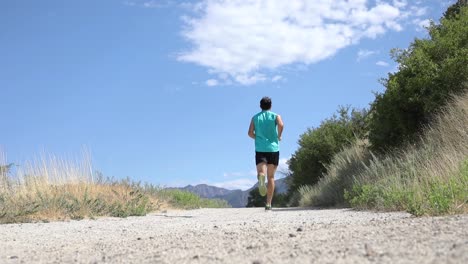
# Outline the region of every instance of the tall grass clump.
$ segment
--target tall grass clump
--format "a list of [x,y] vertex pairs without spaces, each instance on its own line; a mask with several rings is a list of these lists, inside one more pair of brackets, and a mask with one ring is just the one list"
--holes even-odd
[[297,197],[299,206],[344,206],[348,205],[344,197],[344,191],[351,188],[354,182],[354,178],[353,175],[356,175],[362,171],[371,157],[371,153],[368,149],[368,143],[366,140],[358,139],[350,146],[345,148],[341,151],[334,155],[329,165],[327,165],[327,174],[322,177],[318,183],[312,186],[308,185],[305,185],[299,188]]
[[468,213],[468,93],[453,100],[433,121],[424,131],[418,144],[409,145],[404,148],[382,156],[374,156],[364,145],[361,141],[335,155],[326,173],[316,186],[303,187],[300,191],[300,201],[302,205],[350,205],[356,208],[386,210],[405,210],[415,215],[434,215]]
[[351,205],[360,208],[371,208],[395,210],[406,210],[416,215],[434,215],[464,213],[468,212],[468,177],[467,173],[468,159],[468,93],[455,99],[436,117],[431,126],[426,128],[425,133],[421,136],[420,144],[407,146],[405,149],[381,159],[374,159],[356,179],[356,183],[348,194],[348,199]]
[[[15,172],[11,172],[11,165],[0,165],[0,223],[5,223],[58,220],[92,218],[100,216],[124,217],[131,216],[141,216],[164,207],[184,207],[173,201],[161,188],[146,184],[135,183],[128,179],[121,180],[105,179],[99,174],[94,173],[89,159],[87,155],[80,161],[73,161],[61,159],[56,157],[43,155],[40,159],[19,166]],[[220,205],[213,202],[203,200],[197,203],[200,207]],[[0,164],[7,164],[4,158],[0,160]]]
[[158,201],[144,194],[142,190],[128,181],[107,181],[94,175],[90,160],[87,156],[80,161],[69,161],[52,156],[44,156],[39,159],[19,167],[14,174],[4,169],[0,178],[0,223],[59,220],[70,219],[81,219],[86,217],[105,216],[111,216],[124,217],[132,215],[142,215],[158,207]]

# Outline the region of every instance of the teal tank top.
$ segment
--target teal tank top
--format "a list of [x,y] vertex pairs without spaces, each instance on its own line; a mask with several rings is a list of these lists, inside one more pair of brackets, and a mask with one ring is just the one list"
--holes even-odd
[[279,144],[277,126],[276,120],[277,118],[277,114],[273,112],[269,111],[262,111],[254,116],[252,119],[254,123],[255,133],[256,137],[255,138],[255,148],[256,152],[279,152]]

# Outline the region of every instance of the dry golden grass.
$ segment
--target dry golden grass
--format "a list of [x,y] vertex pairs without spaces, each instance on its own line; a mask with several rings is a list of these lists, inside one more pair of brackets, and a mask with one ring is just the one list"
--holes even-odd
[[[130,215],[143,215],[150,211],[158,210],[163,203],[157,197],[145,194],[139,185],[126,181],[107,181],[101,178],[96,179],[94,174],[89,155],[84,152],[82,160],[72,159],[72,162],[52,156],[44,156],[22,166],[12,175],[8,175],[5,168],[0,176],[0,221],[5,223],[12,222],[43,221],[77,219],[107,215],[124,217]],[[5,154],[1,154],[4,160],[0,164],[6,164]]]
[[[21,166],[13,173],[6,165],[0,166],[0,223],[4,223],[92,218],[100,216],[110,216],[121,217],[145,215],[149,212],[170,208],[226,207],[229,205],[224,201],[203,199],[196,195],[178,190],[164,190],[154,185],[135,183],[128,179],[122,180],[103,179],[102,175],[95,176],[90,157],[85,151],[81,159],[61,159],[51,155],[47,156],[43,154],[40,158]],[[0,165],[7,164],[5,155],[0,152]]]

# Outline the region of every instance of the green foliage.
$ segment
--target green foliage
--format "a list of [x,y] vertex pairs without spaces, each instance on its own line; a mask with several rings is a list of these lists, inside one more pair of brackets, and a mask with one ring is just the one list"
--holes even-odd
[[452,19],[456,17],[460,12],[461,8],[468,5],[468,1],[466,0],[458,0],[457,3],[454,4],[447,9],[443,17],[447,19]]
[[349,202],[352,207],[360,208],[362,204],[369,208],[377,207],[380,203],[382,193],[376,186],[372,185],[365,184],[363,185],[354,185],[351,192],[346,191],[344,196]]
[[365,132],[365,121],[367,114],[365,110],[350,109],[350,107],[341,107],[336,115],[322,122],[318,128],[310,129],[300,136],[298,149],[292,156],[289,162],[289,168],[292,173],[288,183],[290,189],[288,191],[290,194],[296,191],[302,185],[314,185],[326,171],[326,166],[331,161],[332,157],[344,147],[355,141],[358,138],[363,137]]
[[27,199],[19,199],[12,202],[9,197],[4,194],[0,194],[0,224],[3,223],[28,222],[30,221],[29,215],[33,214],[39,211],[40,204],[35,201],[31,201]]
[[468,212],[468,126],[468,93],[452,100],[425,130],[417,145],[409,144],[397,151],[383,155],[375,155],[368,149],[365,141],[358,141],[335,155],[327,168],[327,172],[316,185],[301,187],[296,198],[301,206],[318,206],[341,205],[342,200],[353,207],[363,209],[394,210],[405,210],[417,216],[424,215],[439,215],[464,213]]
[[175,191],[174,190],[172,198],[175,203],[175,204],[183,206],[194,204],[194,205],[199,203],[200,199],[201,198],[197,195],[193,193],[179,190]]
[[[261,196],[258,190],[258,188],[254,188],[249,192],[248,201],[246,207],[264,207],[266,203],[266,196]],[[272,200],[272,206],[275,207],[285,207],[286,205],[287,199],[286,194],[278,194],[275,189],[275,191]]]
[[448,10],[446,16],[451,19],[442,18],[440,25],[432,24],[429,28],[429,39],[416,39],[407,50],[395,49],[390,52],[395,61],[399,63],[399,72],[389,74],[388,78],[381,80],[386,89],[385,93],[377,94],[371,108],[369,126],[369,139],[374,149],[380,151],[400,146],[407,141],[415,141],[423,126],[429,123],[432,118],[447,102],[451,95],[460,94],[468,89],[468,7],[458,7],[458,9]]
[[389,183],[384,179],[379,182],[372,184],[368,184],[360,182],[355,182],[351,191],[344,190],[344,197],[352,207],[364,209],[370,208],[382,210],[405,210],[416,216],[427,215],[442,215],[452,213],[461,213],[466,212],[466,205],[468,202],[468,159],[461,164],[459,171],[446,180],[435,178],[426,179],[426,184],[420,182],[407,185],[403,185],[395,183]]
[[202,198],[198,195],[191,192],[181,190],[173,189],[163,190],[157,195],[167,201],[174,206],[180,208],[188,209],[203,208],[225,208],[230,207],[227,201],[219,199],[210,199]]
[[246,207],[261,207],[265,206],[266,201],[266,197],[260,195],[258,188],[254,188],[249,192],[248,201]]

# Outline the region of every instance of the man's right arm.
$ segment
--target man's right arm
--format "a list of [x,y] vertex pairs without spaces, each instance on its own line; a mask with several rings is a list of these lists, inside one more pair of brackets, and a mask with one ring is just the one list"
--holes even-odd
[[250,124],[248,133],[249,137],[252,137],[250,138],[255,139],[255,131],[254,133],[255,129],[253,119],[252,119]]
[[278,138],[280,142],[282,139],[282,134],[284,126],[284,124],[280,115],[277,115],[277,118],[276,122],[277,120],[278,132]]

